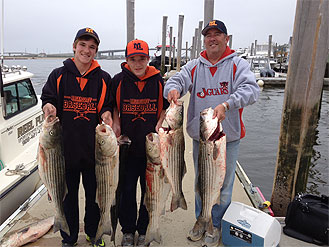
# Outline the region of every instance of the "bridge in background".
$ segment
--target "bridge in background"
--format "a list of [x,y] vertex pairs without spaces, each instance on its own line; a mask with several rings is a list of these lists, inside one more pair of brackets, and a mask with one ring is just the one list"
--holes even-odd
[[[55,54],[37,53],[32,53],[20,51],[11,51],[9,52],[4,52],[4,58],[6,59],[33,58],[40,58],[51,57],[55,58],[72,57],[74,56],[73,52],[71,53],[59,53]],[[110,50],[106,50],[98,51],[96,57],[98,59],[123,59],[125,56],[125,49],[114,49]],[[155,48],[149,48],[150,51],[154,51],[157,49]],[[153,56],[153,53],[150,53],[150,56]]]

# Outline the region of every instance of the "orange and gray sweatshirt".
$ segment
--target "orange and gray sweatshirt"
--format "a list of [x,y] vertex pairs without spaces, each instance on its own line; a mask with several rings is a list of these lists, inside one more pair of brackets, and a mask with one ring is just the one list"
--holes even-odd
[[222,122],[224,132],[227,138],[227,142],[235,141],[245,136],[245,129],[242,120],[242,113],[243,107],[254,103],[258,99],[259,93],[259,88],[256,82],[254,73],[250,69],[249,63],[245,60],[238,57],[236,53],[227,46],[225,51],[221,58],[213,65],[207,58],[206,50],[200,53],[200,57],[189,62],[183,67],[180,72],[169,78],[164,87],[164,95],[167,99],[168,94],[171,90],[176,89],[182,97],[189,91],[191,95],[188,109],[187,120],[187,133],[195,140],[199,140],[200,118],[200,112],[204,109],[211,107],[213,108],[226,101],[229,105],[229,109],[226,113],[226,117]]

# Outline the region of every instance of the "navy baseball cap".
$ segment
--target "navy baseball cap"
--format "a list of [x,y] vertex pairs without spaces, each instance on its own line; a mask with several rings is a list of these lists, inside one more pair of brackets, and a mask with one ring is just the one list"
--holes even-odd
[[74,40],[75,41],[81,37],[84,36],[89,36],[93,37],[96,41],[99,46],[100,40],[96,32],[91,28],[83,28],[78,31]]
[[202,31],[202,35],[204,35],[205,36],[208,30],[213,29],[213,28],[217,29],[223,33],[225,33],[227,36],[227,30],[225,25],[222,21],[216,20],[212,20],[214,21],[210,21],[207,25]]

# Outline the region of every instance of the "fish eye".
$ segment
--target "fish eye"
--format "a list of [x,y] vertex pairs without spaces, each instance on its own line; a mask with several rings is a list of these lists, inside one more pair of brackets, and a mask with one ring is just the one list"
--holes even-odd
[[103,140],[101,140],[100,144],[103,145],[105,144],[105,141]]
[[49,130],[49,135],[52,136],[54,135],[54,131],[52,129],[50,132]]

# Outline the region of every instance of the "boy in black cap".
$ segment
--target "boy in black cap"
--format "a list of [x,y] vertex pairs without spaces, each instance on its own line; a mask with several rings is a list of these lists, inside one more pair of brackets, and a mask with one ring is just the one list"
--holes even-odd
[[70,230],[70,236],[61,230],[62,242],[62,246],[75,246],[78,239],[79,227],[79,215],[78,194],[81,174],[85,193],[86,202],[84,219],[86,238],[96,247],[106,245],[102,239],[94,240],[96,233],[100,217],[99,207],[95,201],[96,193],[95,156],[95,129],[98,123],[103,121],[107,124],[112,125],[112,120],[108,104],[108,83],[111,78],[109,74],[101,69],[99,64],[94,58],[97,52],[100,41],[96,32],[90,28],[83,28],[77,32],[73,45],[74,58],[68,59],[64,61],[64,66],[54,69],[49,76],[47,81],[42,90],[41,101],[42,99],[42,108],[46,117],[50,115],[58,116],[62,125],[62,129],[66,176],[66,180],[68,192],[63,203],[65,216]]
[[[163,97],[163,80],[159,71],[152,66],[148,66],[149,58],[149,51],[148,44],[142,40],[133,40],[128,43],[126,49],[126,62],[121,64],[122,71],[113,77],[111,81],[110,106],[114,109],[117,108],[120,113],[120,122],[114,121],[113,125],[113,129],[118,129],[117,135],[122,134],[128,136],[131,141],[127,163],[126,163],[122,188],[122,194],[119,215],[119,220],[122,227],[123,238],[120,246],[134,246],[135,231],[139,233],[136,246],[145,246],[145,236],[149,220],[148,213],[144,203],[144,197],[146,189],[145,177],[146,169],[146,154],[145,145],[146,135],[152,132],[158,131],[161,126],[164,119],[165,109],[170,105]],[[141,197],[139,210],[137,213],[136,190],[138,179],[141,187]]]

